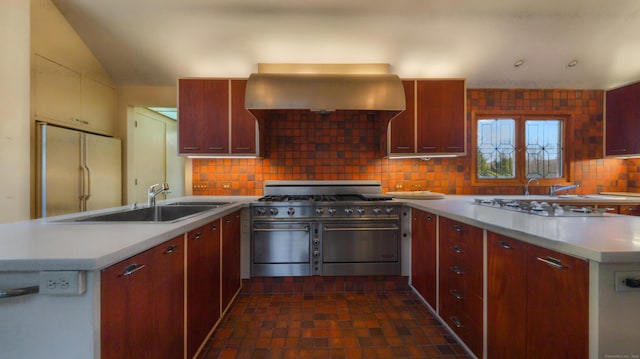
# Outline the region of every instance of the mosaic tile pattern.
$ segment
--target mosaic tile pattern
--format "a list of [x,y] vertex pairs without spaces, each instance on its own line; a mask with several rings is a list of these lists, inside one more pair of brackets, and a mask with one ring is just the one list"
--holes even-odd
[[[370,278],[351,280],[360,284],[342,287],[336,283],[349,283],[345,278],[327,279],[328,285],[318,285],[324,280],[289,280],[263,281],[258,278],[258,283],[245,283],[251,291],[243,291],[220,324],[199,359],[228,358],[393,358],[468,358],[467,354],[451,335],[447,332],[412,292],[400,288],[406,288],[406,279],[393,278],[389,280]],[[268,287],[276,283],[316,283],[301,290],[284,288],[285,292],[279,294],[276,287]],[[403,281],[404,285],[388,290],[378,286],[382,283],[393,287]],[[267,292],[259,293],[264,288]]]
[[[404,190],[429,190],[451,194],[522,194],[522,186],[472,187],[470,175],[471,157],[423,161],[416,159],[394,160],[385,159],[379,152],[385,141],[380,138],[380,121],[365,115],[344,114],[339,112],[328,115],[300,111],[270,118],[264,131],[264,159],[193,159],[193,181],[208,184],[206,189],[194,191],[194,195],[261,195],[265,180],[314,180],[361,179],[382,181],[383,191],[396,190],[400,184]],[[638,165],[634,160],[603,159],[603,90],[590,90],[467,89],[467,120],[476,111],[518,111],[551,113],[555,112],[570,113],[573,117],[573,149],[574,177],[584,193],[607,191],[638,191],[640,184],[635,176]],[[531,193],[546,194],[547,188],[532,186]],[[466,123],[470,134],[470,121]],[[472,141],[467,138],[468,149]]]

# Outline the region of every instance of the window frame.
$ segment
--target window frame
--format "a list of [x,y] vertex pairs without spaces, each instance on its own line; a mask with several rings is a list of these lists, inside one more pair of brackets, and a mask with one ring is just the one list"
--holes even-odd
[[[528,180],[525,176],[525,167],[524,165],[526,157],[525,143],[525,120],[560,120],[562,123],[562,170],[563,176],[556,178],[540,178],[535,185],[540,186],[550,186],[556,184],[568,184],[572,182],[572,172],[573,156],[572,143],[570,140],[570,134],[573,134],[573,125],[572,115],[564,112],[544,112],[538,113],[530,111],[483,111],[472,113],[471,124],[471,181],[473,186],[522,186],[526,184]],[[477,157],[477,152],[478,120],[495,119],[505,119],[508,118],[513,119],[515,124],[516,169],[514,178],[478,178]]]

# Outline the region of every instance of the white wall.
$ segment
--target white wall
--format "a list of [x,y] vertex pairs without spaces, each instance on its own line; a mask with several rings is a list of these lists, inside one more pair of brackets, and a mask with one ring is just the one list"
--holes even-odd
[[0,130],[0,223],[7,223],[30,218],[30,133],[29,129],[30,105],[30,11],[29,1],[21,0],[1,0],[0,6],[0,74]]

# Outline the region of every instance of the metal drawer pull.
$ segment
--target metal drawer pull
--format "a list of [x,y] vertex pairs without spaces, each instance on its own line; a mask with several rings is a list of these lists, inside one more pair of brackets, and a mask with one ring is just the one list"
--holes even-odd
[[309,226],[307,226],[303,228],[254,228],[255,233],[256,232],[274,232],[293,231],[302,231],[309,232]]
[[196,240],[201,238],[201,234],[200,232],[196,232],[193,237],[193,239],[195,239]]
[[237,147],[234,149],[239,150],[248,150],[251,148],[249,147]]
[[397,146],[396,149],[401,150],[408,150],[411,148],[408,146]]
[[326,226],[324,228],[325,231],[394,231],[398,229],[398,227],[397,226],[389,227],[355,227],[333,228]]
[[177,247],[176,245],[170,245],[164,252],[164,254],[170,254],[174,252]]
[[197,150],[200,148],[197,146],[183,146],[183,150]]
[[456,266],[451,266],[450,269],[457,275],[463,275],[464,273],[460,267]]
[[225,149],[223,147],[213,146],[212,147],[208,147],[209,150],[221,150]]
[[453,229],[457,232],[463,232],[464,230],[465,229],[461,226],[459,225],[453,225]]
[[122,275],[123,276],[127,276],[131,275],[140,270],[144,268],[145,267],[144,263],[143,265],[139,265],[134,263],[126,267]]
[[503,248],[506,249],[512,249],[512,248],[509,243],[508,243],[504,241],[498,241],[497,244]]
[[543,258],[537,257],[537,261],[538,260],[555,268],[561,269],[565,269],[569,267],[567,267],[562,265],[561,261],[557,259],[550,257]]
[[426,220],[428,221],[432,221],[432,216],[426,216]]
[[3,298],[15,297],[32,294],[35,294],[39,293],[39,286],[31,286],[27,287],[7,289],[1,289],[0,287],[0,299]]
[[462,294],[456,290],[455,289],[451,289],[450,292],[457,300],[463,300],[464,298]]
[[461,254],[463,253],[463,249],[459,246],[458,245],[454,245],[452,248],[452,250],[456,253]]
[[456,317],[451,317],[451,320],[456,328],[463,328],[463,326],[460,320]]

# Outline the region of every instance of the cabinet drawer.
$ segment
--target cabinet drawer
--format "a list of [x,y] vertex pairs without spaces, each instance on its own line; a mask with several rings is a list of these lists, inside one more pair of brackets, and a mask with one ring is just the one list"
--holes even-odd
[[482,307],[483,309],[482,299],[476,296],[471,296],[462,301],[455,301],[451,302],[451,307],[440,313],[441,316],[449,326],[476,355],[480,357],[482,353],[482,342],[483,338],[482,333],[483,329],[482,316]]
[[619,208],[619,213],[625,215],[640,216],[640,205],[620,205]]

